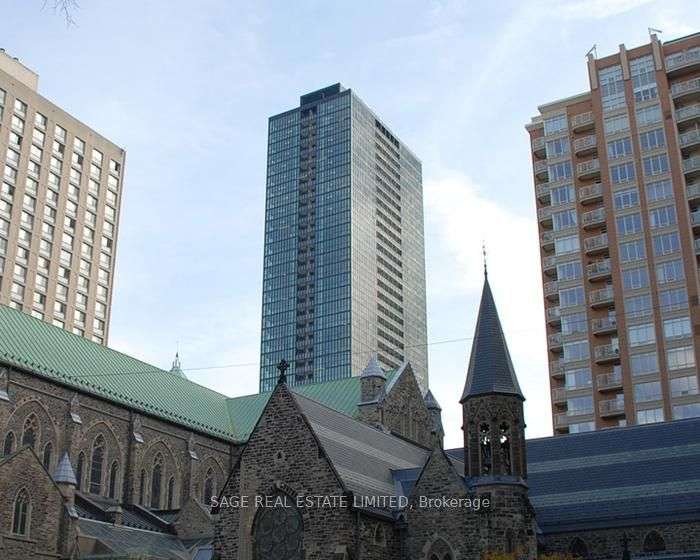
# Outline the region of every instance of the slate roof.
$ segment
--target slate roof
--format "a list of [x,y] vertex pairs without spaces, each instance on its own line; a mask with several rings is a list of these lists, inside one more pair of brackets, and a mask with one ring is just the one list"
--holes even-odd
[[[700,418],[670,422],[527,440],[529,495],[536,512],[538,524],[544,533],[589,529],[700,518]],[[463,456],[463,449],[455,449],[447,452],[458,459]]]
[[72,484],[73,486],[77,486],[77,481],[67,452],[65,452],[53,474],[53,478],[56,483],[61,483]]
[[485,275],[482,295],[467,374],[467,378],[461,401],[471,396],[496,393],[516,395],[524,400],[513,366],[487,276]]

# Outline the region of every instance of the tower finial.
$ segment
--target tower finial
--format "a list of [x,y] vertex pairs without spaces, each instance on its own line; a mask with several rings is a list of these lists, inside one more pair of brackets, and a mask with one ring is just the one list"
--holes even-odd
[[286,372],[289,367],[289,363],[283,358],[277,366],[277,368],[280,373],[278,380],[278,384],[286,384],[287,380]]
[[482,248],[483,260],[484,276],[486,277],[488,276],[487,263],[487,255],[486,246],[484,241],[482,241]]

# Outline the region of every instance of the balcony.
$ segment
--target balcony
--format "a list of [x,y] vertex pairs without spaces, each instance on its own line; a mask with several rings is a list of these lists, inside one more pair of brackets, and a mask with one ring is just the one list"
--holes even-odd
[[558,281],[551,281],[549,282],[545,282],[543,288],[544,295],[548,300],[554,300],[558,299]]
[[690,218],[691,226],[694,228],[700,228],[700,210],[696,210],[696,211],[690,213]]
[[700,239],[694,239],[694,245],[695,253],[696,255],[700,255]]
[[700,181],[696,181],[687,185],[687,197],[689,201],[696,201],[700,200]]
[[544,273],[550,276],[556,271],[556,256],[547,256],[542,259],[542,267]]
[[583,243],[586,254],[590,255],[606,251],[608,250],[608,239],[607,232],[599,235],[587,238],[585,238]]
[[545,161],[536,161],[533,167],[535,176],[539,179],[543,180],[547,180],[548,176],[548,170],[547,165]]
[[541,247],[545,250],[552,250],[554,247],[554,235],[552,231],[543,231],[540,237],[540,243]]
[[553,210],[551,206],[546,206],[538,209],[538,217],[541,225],[546,226],[550,226],[551,228],[552,222],[552,216]]
[[607,287],[602,289],[592,290],[589,295],[589,300],[591,307],[595,308],[599,308],[614,305],[614,291],[611,285]]
[[579,199],[582,204],[589,204],[597,202],[603,200],[603,187],[601,183],[593,183],[593,184],[582,187],[578,190],[579,195]]
[[592,319],[591,322],[591,328],[594,335],[600,335],[609,334],[617,331],[616,315],[612,314],[607,317]]
[[684,155],[694,148],[700,146],[700,127],[696,127],[679,135],[679,144]]
[[579,156],[588,155],[597,152],[597,141],[596,136],[592,134],[574,140],[573,145],[574,153]]
[[584,229],[592,229],[601,225],[605,225],[606,213],[604,208],[598,208],[588,212],[583,213],[581,216],[581,223]]
[[546,319],[549,324],[559,324],[561,321],[561,317],[560,310],[559,306],[555,306],[546,308]]
[[554,378],[563,378],[564,374],[563,363],[561,359],[558,359],[550,361],[549,368],[550,372],[550,376]]
[[548,336],[548,347],[550,351],[560,353],[562,350],[562,337],[561,333],[555,333]]
[[699,172],[700,172],[700,155],[696,155],[683,160],[683,169],[686,176],[693,176]]
[[550,186],[548,182],[544,182],[536,185],[535,190],[537,199],[542,203],[550,204],[550,197]]
[[602,364],[603,363],[608,363],[612,362],[619,361],[620,357],[620,352],[618,344],[605,344],[601,345],[595,346],[594,351],[594,355],[596,363]]
[[552,399],[553,403],[558,404],[562,404],[566,402],[567,399],[566,390],[567,389],[559,387],[560,388],[552,388]]
[[600,177],[600,162],[597,158],[584,162],[578,163],[576,167],[577,177],[581,179]]
[[570,125],[573,132],[581,132],[593,129],[595,124],[594,116],[592,112],[586,112],[573,116],[570,121]]
[[615,398],[613,399],[609,399],[603,400],[599,402],[599,411],[600,415],[604,417],[624,415],[624,408],[625,404],[623,398]]
[[544,158],[546,154],[545,149],[545,138],[543,137],[533,138],[531,144],[532,150],[535,155],[540,158]]
[[666,57],[666,70],[668,75],[679,75],[685,72],[688,72],[700,69],[700,49],[691,49],[691,50],[680,52]]
[[607,258],[587,265],[587,273],[589,280],[593,281],[605,279],[611,277],[612,269],[611,262],[609,258]]
[[682,107],[676,110],[675,114],[677,123],[682,124],[691,123],[696,121],[700,121],[700,103],[698,103]]
[[616,366],[612,372],[598,375],[596,377],[596,383],[598,391],[602,392],[614,390],[622,388],[623,384],[622,376],[620,367]]
[[700,98],[700,78],[695,78],[687,81],[674,83],[671,86],[671,95],[674,100]]

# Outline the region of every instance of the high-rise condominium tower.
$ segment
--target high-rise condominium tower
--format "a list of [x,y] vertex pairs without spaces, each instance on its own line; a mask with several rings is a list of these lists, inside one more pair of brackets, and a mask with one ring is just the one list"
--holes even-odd
[[409,360],[424,389],[427,385],[426,310],[421,162],[353,92],[337,84],[302,96],[298,107],[269,119],[260,390],[271,390],[280,375],[275,366],[283,359],[290,363],[288,379],[291,384],[348,377],[361,372],[371,356],[376,355],[382,367],[392,369]]
[[698,307],[698,259],[700,248],[700,33],[662,44],[653,34],[649,44],[598,59],[588,55],[590,92],[539,106],[540,116],[526,126],[531,136],[539,228],[555,434],[700,416],[700,396],[698,392],[698,353],[700,342],[700,311]]
[[0,199],[0,304],[9,305],[102,344],[107,343],[123,170],[125,152],[37,93],[38,76],[15,59],[0,50],[0,160],[2,164]]

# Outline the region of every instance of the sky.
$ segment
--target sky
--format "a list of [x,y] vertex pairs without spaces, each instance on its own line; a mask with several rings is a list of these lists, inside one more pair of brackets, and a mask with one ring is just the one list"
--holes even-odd
[[127,150],[109,346],[168,369],[178,347],[188,378],[231,396],[258,392],[267,117],[298,106],[298,95],[338,82],[353,89],[423,161],[430,385],[443,410],[447,447],[461,446],[461,395],[483,280],[481,246],[486,242],[490,281],[526,402],[527,437],[552,435],[538,239],[528,136],[524,127],[541,104],[585,91],[589,86],[584,56],[595,43],[600,57],[617,52],[620,42],[632,47],[648,42],[648,27],[660,29],[662,41],[700,31],[700,11],[695,0],[535,0],[463,1],[396,0],[236,2],[221,0],[80,0],[71,27],[40,0],[1,0],[0,46],[38,73],[40,93]]

